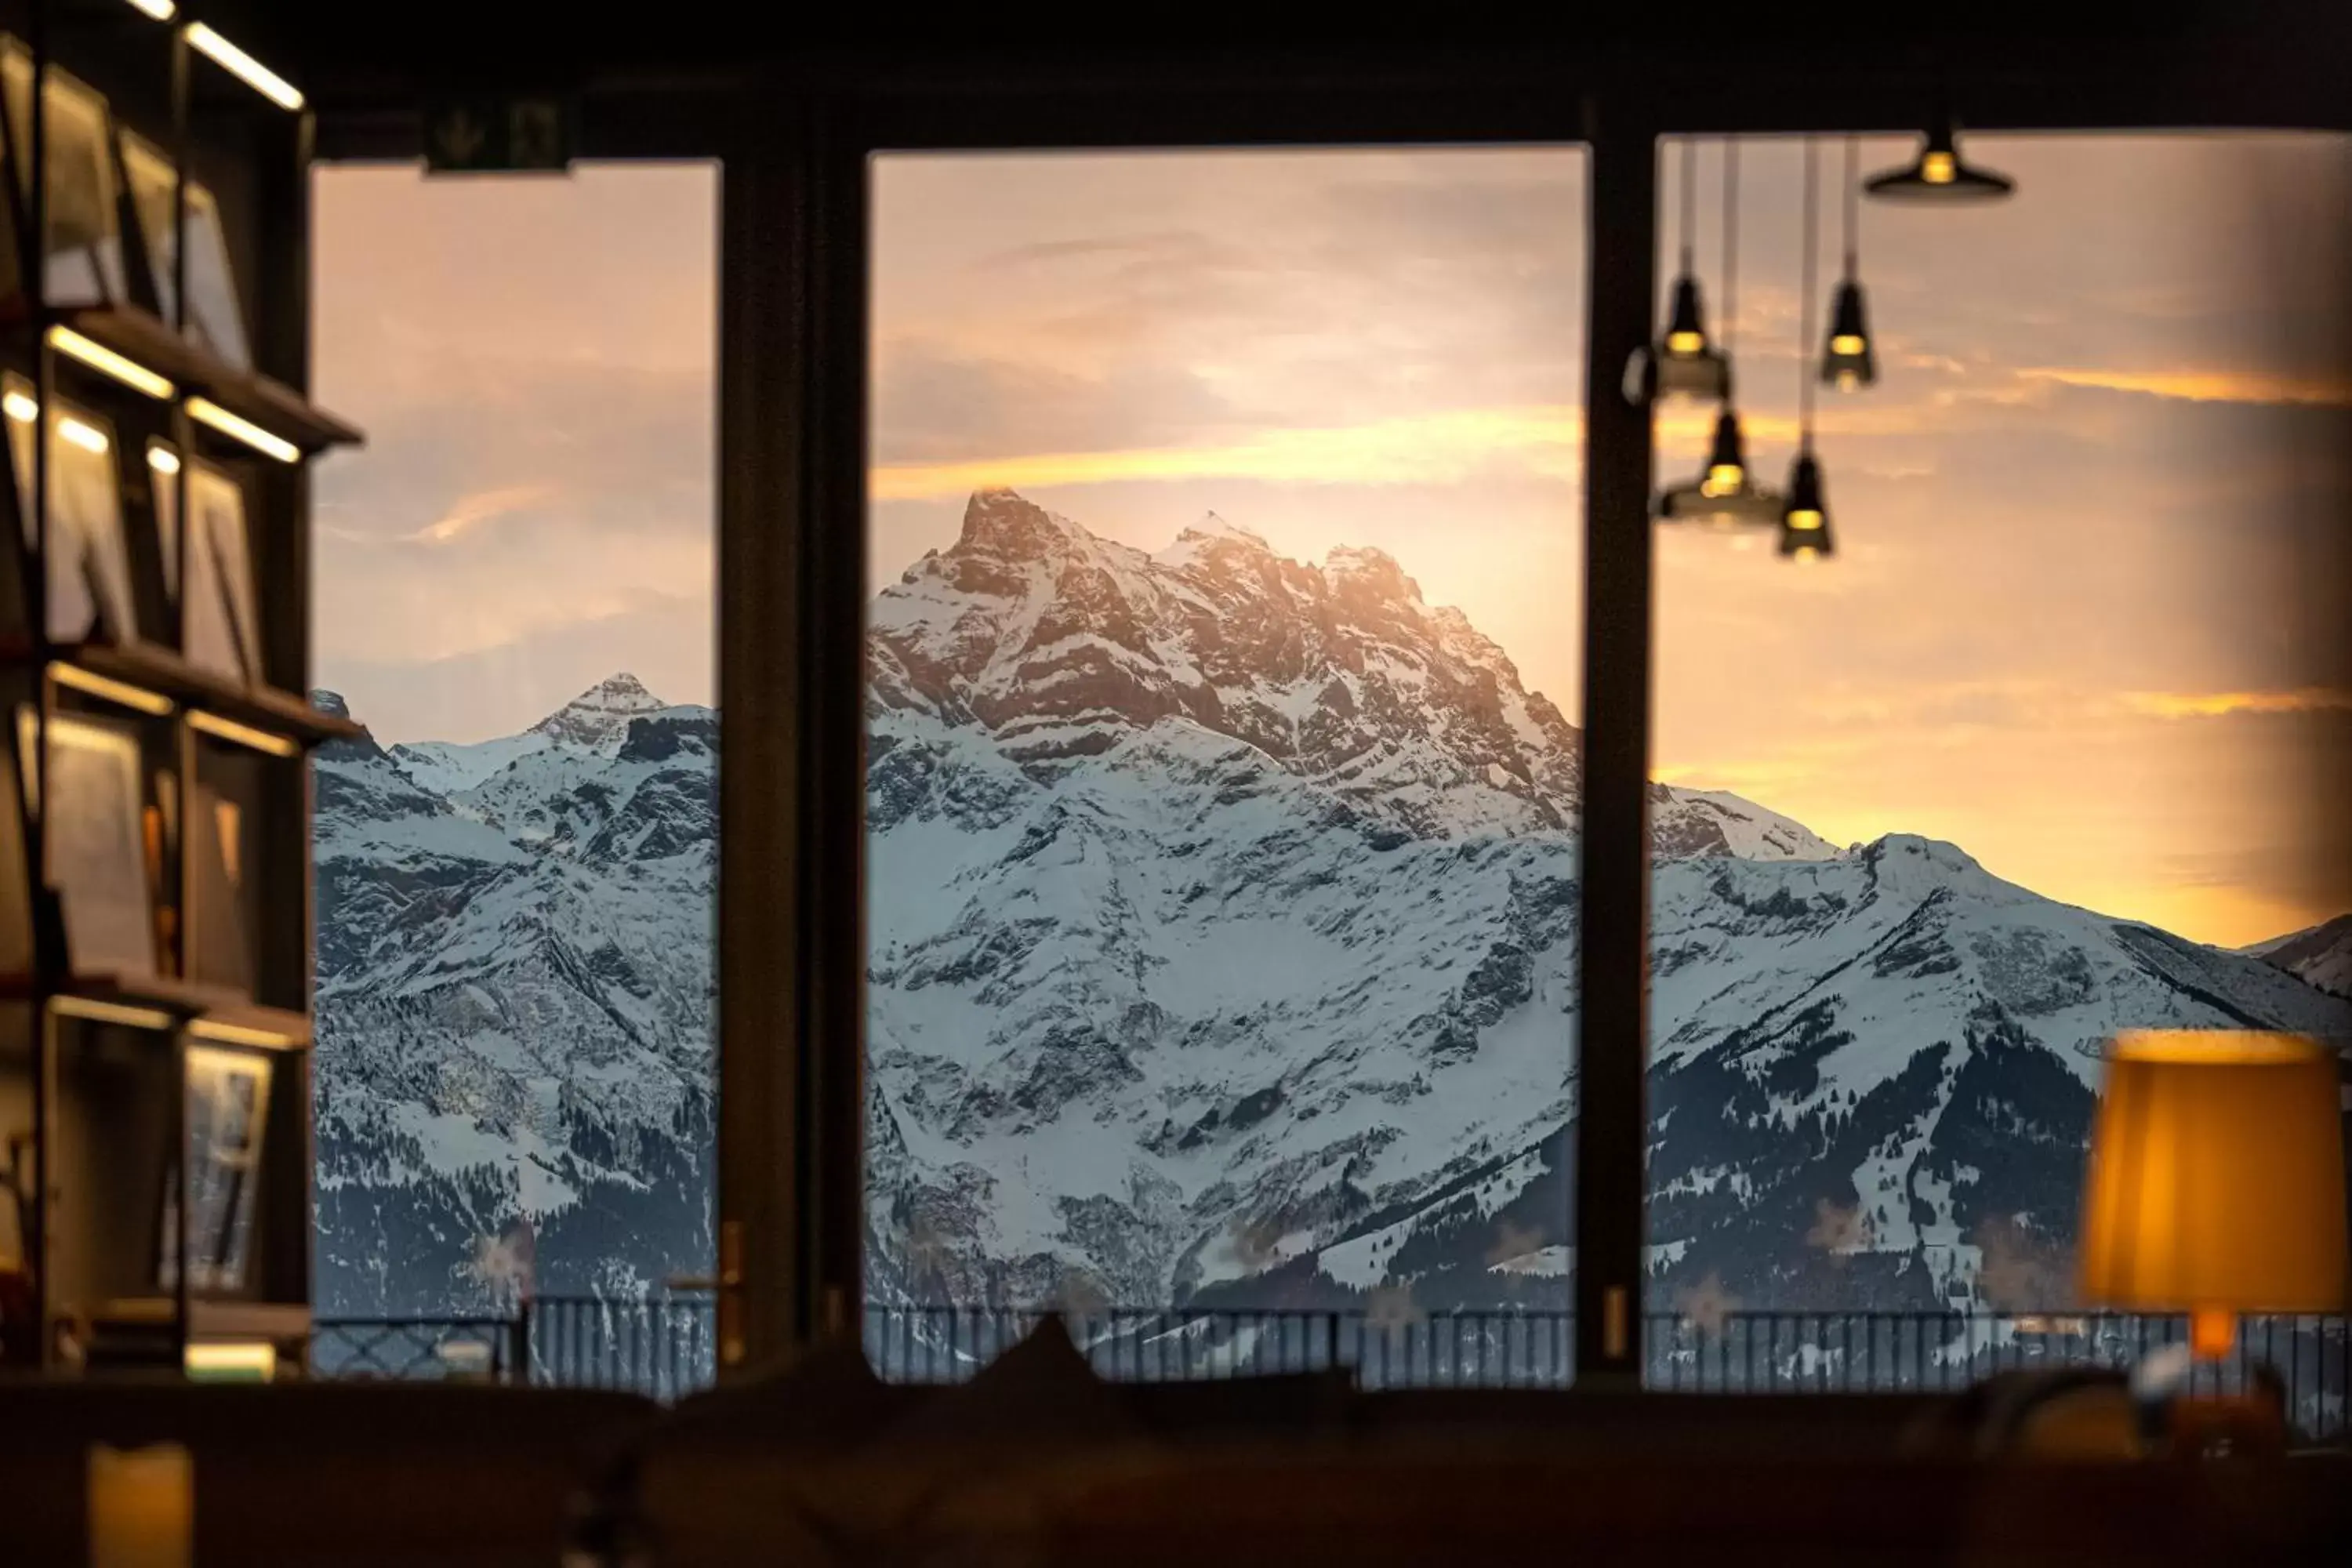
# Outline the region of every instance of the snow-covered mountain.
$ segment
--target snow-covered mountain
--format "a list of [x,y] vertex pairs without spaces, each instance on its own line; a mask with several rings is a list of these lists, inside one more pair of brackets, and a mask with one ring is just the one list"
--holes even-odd
[[[1575,1112],[1578,745],[1575,731],[1457,611],[1430,607],[1394,561],[1363,549],[1302,565],[1213,518],[1155,555],[1106,541],[1004,490],[973,496],[958,542],[919,562],[873,605],[869,649],[869,1252],[876,1294],[937,1300],[1077,1297],[1335,1304],[1403,1287],[1433,1306],[1563,1295]],[[1717,1293],[1759,1303],[1906,1304],[2060,1292],[2101,1040],[2121,1026],[2251,1025],[2352,1033],[2352,1009],[2262,963],[2044,900],[1990,876],[1955,847],[1902,836],[1838,853],[1801,826],[1736,797],[1656,787],[1652,1082],[1653,1263],[1662,1297],[1715,1277]]]
[[469,746],[379,748],[371,739],[326,747],[316,761],[319,950],[317,1129],[320,1218],[317,1296],[327,1313],[436,1312],[481,1303],[504,1289],[518,1220],[535,1227],[538,1284],[547,1290],[630,1290],[709,1266],[714,1122],[710,1047],[716,716],[708,709],[660,705],[632,677],[614,676],[521,736]]
[[[973,496],[958,542],[917,563],[870,607],[868,714],[868,1285],[877,1299],[1346,1303],[1402,1288],[1428,1306],[1564,1298],[1576,1097],[1579,735],[1458,611],[1429,606],[1395,561],[1367,549],[1301,564],[1213,517],[1154,554],[1107,541],[1005,490]],[[530,1218],[544,1289],[622,1288],[709,1266],[713,719],[616,677],[522,735],[470,746],[345,744],[320,757],[321,1299],[346,1310],[442,1309],[477,1290],[482,1241]],[[2265,963],[2053,902],[1990,876],[1955,847],[1901,835],[1840,851],[1793,821],[1732,795],[1654,786],[1651,1228],[1658,1299],[1704,1282],[1718,1301],[1891,1306],[2060,1295],[2100,1041],[2121,1026],[2254,1025],[2352,1037],[2352,1006]]]
[[2244,950],[2332,994],[2352,998],[2352,912],[2310,928],[2264,942]]

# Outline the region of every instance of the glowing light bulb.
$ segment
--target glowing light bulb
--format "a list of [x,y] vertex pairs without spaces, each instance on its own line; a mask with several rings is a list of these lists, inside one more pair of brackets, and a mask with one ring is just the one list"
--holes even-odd
[[1744,479],[1744,469],[1738,465],[1718,464],[1711,466],[1700,488],[1702,494],[1713,498],[1729,495],[1737,490]]
[[1864,352],[1866,345],[1864,338],[1858,334],[1841,333],[1832,337],[1831,345],[1832,352],[1840,355],[1859,355]]
[[1948,184],[1952,183],[1956,175],[1957,164],[1955,154],[1948,151],[1931,150],[1923,155],[1920,169],[1921,180],[1929,184]]
[[1816,531],[1823,527],[1823,515],[1819,510],[1798,510],[1789,513],[1786,523],[1790,529],[1801,531]]
[[0,398],[0,409],[4,409],[7,417],[21,423],[31,423],[38,419],[39,405],[32,396],[12,390]]
[[1703,350],[1705,342],[1704,334],[1691,331],[1676,331],[1667,335],[1666,347],[1670,353],[1680,354],[1696,354]]

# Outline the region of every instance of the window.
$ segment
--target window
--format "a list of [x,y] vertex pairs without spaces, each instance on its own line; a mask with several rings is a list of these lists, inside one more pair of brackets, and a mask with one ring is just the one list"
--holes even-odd
[[1004,1339],[1010,1313],[1061,1305],[1109,1372],[1360,1363],[1371,1379],[1568,1376],[1568,1169],[1576,1036],[1578,585],[1584,209],[1581,153],[1533,147],[1488,151],[888,155],[874,162],[872,443],[869,494],[867,1336],[885,1372],[954,1375]]
[[323,465],[318,480],[315,657],[320,680],[373,739],[329,748],[316,763],[318,1303],[322,1317],[439,1318],[511,1310],[518,1298],[631,1300],[710,1268],[714,1123],[711,935],[718,718],[711,708],[716,170],[698,166],[587,167],[568,178],[425,179],[413,170],[329,167],[316,174],[318,395],[371,430],[370,447]]
[[[1653,884],[1649,1301],[1654,1382],[1965,1378],[2045,1338],[2108,1331],[2042,1314],[2075,1303],[2072,1253],[2083,1158],[2105,1041],[2122,1027],[2257,1027],[2352,1037],[2342,922],[2281,948],[2258,945],[2344,913],[2340,824],[2306,809],[2315,776],[2343,777],[2344,678],[2319,583],[2344,580],[2325,549],[2351,489],[2327,427],[2347,398],[2326,353],[2341,280],[2283,269],[2263,247],[2287,205],[2345,189],[2340,142],[2282,136],[1969,138],[1971,154],[2018,178],[2013,199],[1966,211],[1863,204],[1859,251],[1882,379],[1874,389],[1821,395],[1819,433],[1838,553],[1810,567],[1773,557],[1773,535],[1658,531],[1656,776],[1777,826],[1735,855],[1661,861]],[[1738,384],[1753,462],[1777,487],[1793,446],[1797,378],[1820,354],[1825,321],[1798,342],[1801,145],[1783,139],[1744,147]],[[1822,301],[1837,275],[1843,143],[1822,143]],[[1699,462],[1705,426],[1670,414],[1662,424],[1661,482]],[[1700,270],[1713,284],[1719,143],[1700,158]],[[1908,156],[1894,141],[1862,142],[1865,173]],[[1861,1314],[1948,1312],[1951,1321],[1874,1323]],[[1673,213],[1679,150],[1667,150],[1664,212]]]

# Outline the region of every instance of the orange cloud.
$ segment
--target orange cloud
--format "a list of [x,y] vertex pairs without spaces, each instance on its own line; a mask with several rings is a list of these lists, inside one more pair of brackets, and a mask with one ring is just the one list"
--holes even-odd
[[2261,372],[2206,371],[2148,372],[2041,367],[2020,370],[2021,378],[2065,385],[2134,393],[2183,401],[2352,406],[2352,387]]
[[1394,484],[1456,482],[1499,465],[1515,465],[1549,478],[1572,479],[1580,461],[1581,413],[1570,405],[1533,405],[1419,414],[1344,426],[1274,428],[1235,442],[1205,446],[1021,455],[963,461],[886,465],[871,469],[868,490],[875,500],[901,500],[955,496],[994,484],[1024,488],[1211,478],[1234,478],[1299,483]]
[[[1444,484],[1506,468],[1567,481],[1580,472],[1583,418],[1580,406],[1547,404],[1433,411],[1341,426],[1271,428],[1236,441],[1196,446],[1008,455],[997,458],[878,465],[869,471],[869,495],[873,500],[896,500],[959,497],[989,486],[1032,488],[1221,478],[1313,484]],[[1668,464],[1697,458],[1707,450],[1717,416],[1711,408],[1675,404],[1659,411],[1655,425],[1657,455]],[[1824,433],[1887,434],[1920,429],[1923,421],[1906,410],[1835,412],[1821,421]],[[1785,416],[1749,414],[1741,420],[1752,450],[1795,444],[1797,422]],[[1671,467],[1660,478],[1674,483]]]
[[2244,714],[2270,715],[2352,710],[2352,691],[2338,689],[2314,687],[2278,691],[2168,692],[2129,692],[2122,695],[2125,707],[2140,715],[2168,719],[2211,718]]
[[499,487],[461,497],[439,519],[402,538],[399,542],[435,545],[449,543],[487,522],[553,498],[559,492],[552,484],[532,483]]

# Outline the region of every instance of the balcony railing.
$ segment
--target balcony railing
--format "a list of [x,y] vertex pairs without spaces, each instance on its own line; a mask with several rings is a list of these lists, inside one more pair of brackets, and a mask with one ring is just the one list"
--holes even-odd
[[[1702,1321],[1665,1312],[1643,1321],[1645,1384],[1657,1390],[1747,1393],[1851,1393],[1957,1390],[1994,1373],[2015,1368],[2126,1367],[2189,1336],[2185,1318],[2116,1314],[1735,1311]],[[1574,1316],[1565,1311],[1511,1310],[1423,1312],[1167,1308],[1063,1310],[1073,1337],[1102,1376],[1121,1380],[1190,1380],[1343,1369],[1363,1388],[1565,1387],[1573,1383]],[[707,1294],[638,1299],[538,1298],[507,1317],[321,1320],[316,1326],[310,1363],[314,1376],[448,1377],[627,1389],[670,1400],[709,1384],[715,1367],[713,1303]],[[2231,1357],[2197,1363],[2191,1385],[2201,1393],[2248,1389],[2265,1365],[2277,1375],[2297,1428],[2316,1440],[2346,1437],[2352,1392],[2352,1327],[2342,1315],[2247,1318]],[[877,1372],[895,1382],[963,1382],[1024,1337],[1051,1308],[876,1305],[866,1310],[864,1345]]]

